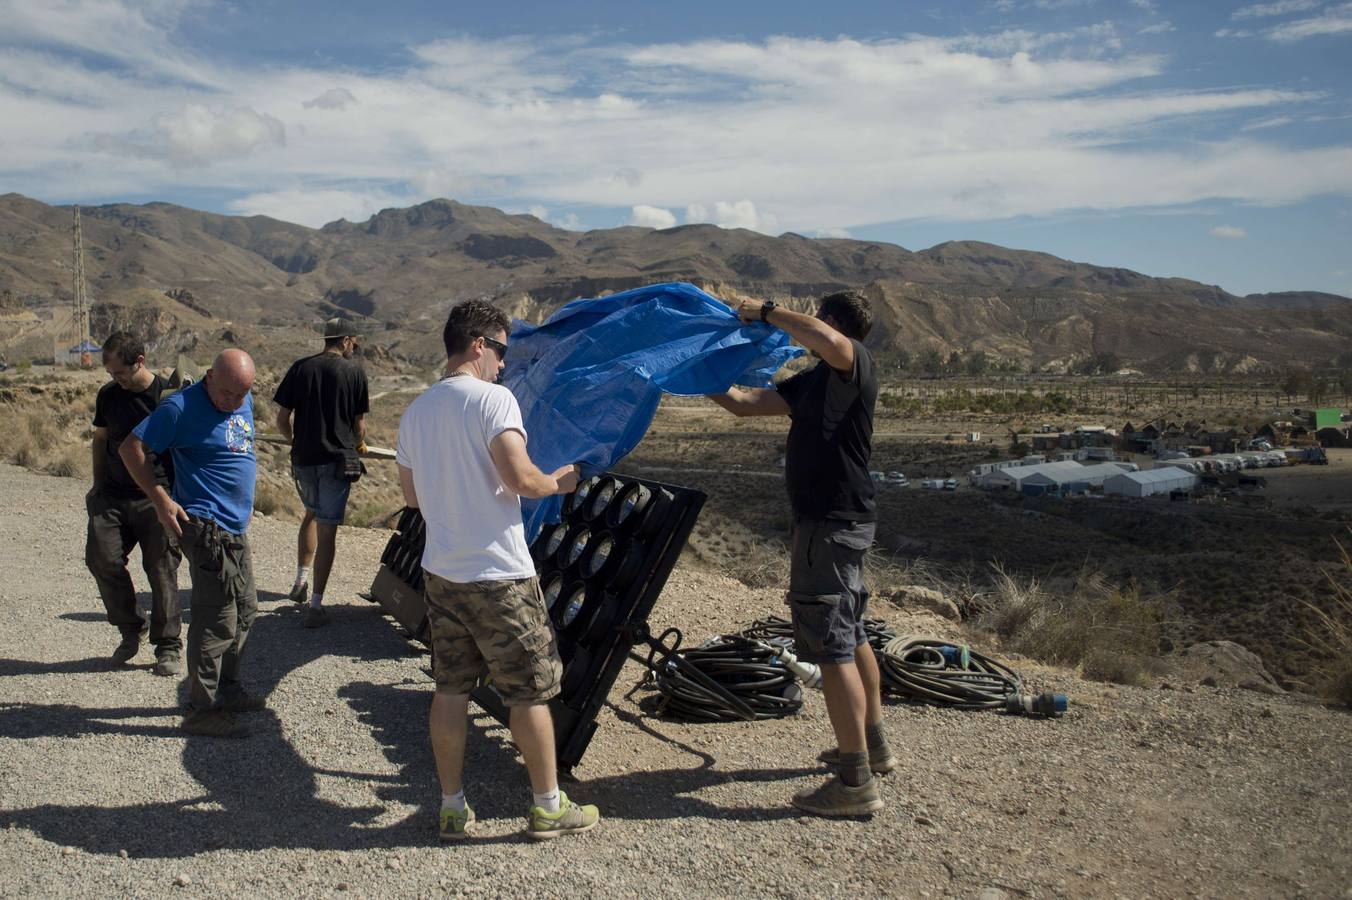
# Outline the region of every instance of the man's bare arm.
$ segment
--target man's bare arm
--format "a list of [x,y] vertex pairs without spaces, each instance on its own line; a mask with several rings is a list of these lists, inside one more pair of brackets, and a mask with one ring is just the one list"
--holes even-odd
[[[846,377],[854,377],[854,346],[852,340],[818,318],[776,306],[765,321],[787,333],[793,339],[826,362],[830,367]],[[762,304],[758,301],[742,301],[737,311],[740,318],[747,323],[762,321],[760,315]]]
[[92,443],[92,486],[88,493],[92,495],[97,493],[102,489],[106,476],[106,453],[108,441],[107,427],[95,427]]
[[119,450],[119,454],[132,478],[154,505],[160,522],[169,533],[177,537],[182,538],[181,521],[188,521],[188,514],[170,496],[158,482],[153,467],[146,454],[146,448],[142,441],[133,434],[124,439]]
[[791,411],[787,403],[777,391],[772,389],[749,389],[731,388],[728,392],[721,394],[712,394],[707,396],[724,409],[740,417],[780,415],[788,415]]
[[286,439],[289,444],[294,442],[294,438],[291,419],[292,415],[292,410],[285,407],[278,406],[275,421],[275,425],[278,432]]
[[419,508],[419,504],[416,492],[412,470],[402,465],[397,465],[403,497],[406,506],[412,508]]
[[525,439],[519,431],[508,429],[498,434],[489,444],[490,454],[499,476],[508,489],[522,497],[539,498],[562,493],[569,493],[576,488],[578,477],[578,467],[571,464],[563,467],[550,474],[543,473],[530,459],[527,453]]

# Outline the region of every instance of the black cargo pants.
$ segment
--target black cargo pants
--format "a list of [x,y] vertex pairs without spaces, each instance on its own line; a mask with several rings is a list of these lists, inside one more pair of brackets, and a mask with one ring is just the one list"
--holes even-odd
[[136,591],[127,567],[132,548],[139,545],[152,596],[150,638],[158,652],[181,650],[181,615],[177,576],[181,555],[158,520],[153,503],[147,498],[113,498],[100,493],[86,496],[86,506],[89,517],[87,534],[86,563],[97,584],[109,621],[125,635],[138,633],[146,624],[137,611]]
[[189,561],[192,580],[192,607],[186,650],[186,661],[191,705],[195,710],[204,711],[218,707],[229,697],[243,693],[239,678],[242,653],[257,612],[257,600],[250,550],[246,535],[227,532],[214,523],[194,518],[182,525],[182,549]]

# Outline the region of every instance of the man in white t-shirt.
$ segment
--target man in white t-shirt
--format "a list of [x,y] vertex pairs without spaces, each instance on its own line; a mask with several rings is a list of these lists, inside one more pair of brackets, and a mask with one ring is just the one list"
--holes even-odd
[[487,302],[470,299],[452,308],[442,335],[447,354],[446,377],[420,395],[405,412],[399,426],[397,461],[405,502],[420,509],[427,526],[423,562],[436,686],[428,725],[442,791],[439,834],[444,841],[465,837],[475,817],[466,801],[462,782],[469,695],[485,669],[510,712],[509,727],[526,764],[534,794],[526,833],[542,840],[592,829],[600,818],[596,807],[576,805],[558,788],[553,724],[547,702],[558,694],[563,668],[525,537],[519,498],[571,493],[577,485],[578,469],[572,464],[547,475],[530,462],[519,405],[510,390],[494,383],[504,364],[509,318]]

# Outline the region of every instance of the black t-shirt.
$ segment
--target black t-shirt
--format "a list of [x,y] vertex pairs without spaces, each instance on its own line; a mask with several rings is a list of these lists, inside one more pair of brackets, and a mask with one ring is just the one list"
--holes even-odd
[[[167,382],[156,374],[150,385],[143,391],[129,391],[110,381],[101,388],[97,394],[93,424],[97,428],[107,428],[103,490],[106,496],[123,499],[138,498],[144,495],[131,476],[119,454],[121,443],[158,405],[162,394],[168,392]],[[168,456],[160,457],[147,448],[146,456],[153,464],[158,483],[168,488],[172,481],[172,464]]]
[[860,342],[853,340],[855,361],[853,378],[844,378],[823,361],[814,368],[778,383],[777,390],[790,407],[792,424],[786,441],[786,483],[792,508],[797,515],[854,521],[875,521],[874,485],[869,474],[874,414],[878,385],[872,357]]
[[295,361],[291,366],[274,395],[274,403],[294,411],[292,426],[294,439],[291,452],[292,463],[301,466],[321,465],[355,455],[358,442],[354,422],[369,411],[367,378],[359,364],[333,353],[321,353]]

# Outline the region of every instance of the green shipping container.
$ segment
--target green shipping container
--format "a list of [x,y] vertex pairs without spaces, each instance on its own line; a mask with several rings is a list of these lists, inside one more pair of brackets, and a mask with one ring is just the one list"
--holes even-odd
[[1339,427],[1341,424],[1341,410],[1333,408],[1322,408],[1314,410],[1314,431],[1327,427]]

